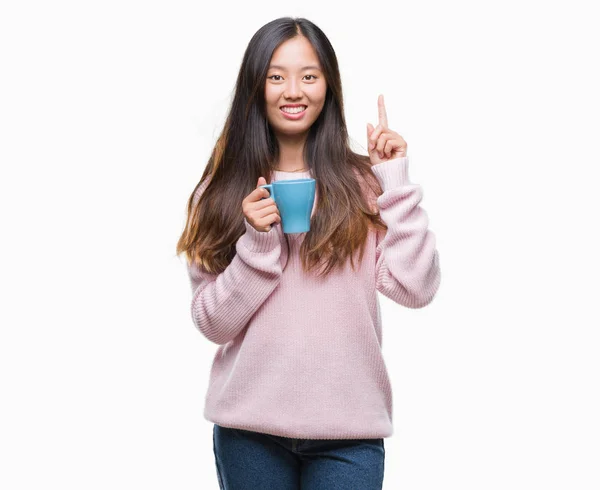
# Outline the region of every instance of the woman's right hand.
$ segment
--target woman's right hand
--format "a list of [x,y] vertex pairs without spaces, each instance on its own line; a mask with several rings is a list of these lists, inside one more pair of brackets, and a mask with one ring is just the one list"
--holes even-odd
[[264,177],[259,177],[257,186],[242,202],[242,211],[247,221],[258,231],[263,232],[267,232],[271,230],[271,225],[281,221],[281,217],[274,200],[270,196],[269,190],[259,186],[267,184]]

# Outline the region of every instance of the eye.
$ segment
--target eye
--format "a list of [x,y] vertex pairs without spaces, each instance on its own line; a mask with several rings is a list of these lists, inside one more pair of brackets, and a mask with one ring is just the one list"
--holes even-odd
[[[273,79],[273,77],[277,77],[281,78],[281,76],[279,75],[272,75],[266,78],[271,79]],[[308,77],[312,77],[314,79],[318,78],[317,77],[311,74],[305,76]],[[280,81],[278,80],[277,80],[275,81]]]

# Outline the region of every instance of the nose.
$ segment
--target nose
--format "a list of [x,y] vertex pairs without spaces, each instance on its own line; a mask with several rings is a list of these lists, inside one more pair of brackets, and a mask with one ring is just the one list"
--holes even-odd
[[301,97],[300,83],[291,77],[289,82],[287,83],[286,88],[284,92],[284,97],[290,99],[295,99]]

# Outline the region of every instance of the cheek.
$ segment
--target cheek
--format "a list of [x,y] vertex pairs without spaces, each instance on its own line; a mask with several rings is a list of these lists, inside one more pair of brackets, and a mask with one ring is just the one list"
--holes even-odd
[[325,96],[319,96],[319,98],[317,99],[313,99],[315,100],[314,105],[315,112],[318,114],[322,111],[325,103]]
[[273,91],[269,90],[265,90],[265,99],[267,107],[270,109],[275,105],[278,98],[277,94],[273,93]]
[[320,111],[324,105],[326,98],[326,88],[327,87],[324,86],[320,87],[315,87],[315,88],[314,92],[310,95],[310,97],[315,105],[318,109]]

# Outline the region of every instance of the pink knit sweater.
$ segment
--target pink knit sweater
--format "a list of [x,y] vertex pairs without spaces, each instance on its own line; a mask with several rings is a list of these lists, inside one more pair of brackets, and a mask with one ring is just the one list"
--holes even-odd
[[[205,400],[204,419],[220,425],[293,438],[314,439],[387,438],[393,434],[391,386],[382,353],[382,331],[377,291],[404,307],[421,308],[431,302],[439,287],[441,277],[435,235],[429,230],[427,212],[419,206],[423,194],[421,186],[408,181],[408,156],[376,164],[372,168],[384,191],[376,200],[382,219],[388,227],[387,232],[371,231],[361,266],[353,271],[348,263],[343,271],[335,271],[324,279],[302,271],[298,249],[306,233],[289,234],[290,248],[289,252],[279,223],[268,232],[258,232],[244,219],[246,231],[236,243],[236,254],[228,267],[219,275],[206,274],[193,265],[188,270],[193,293],[191,311],[194,324],[207,339],[219,345],[213,361]],[[310,171],[299,173],[274,171],[273,180],[311,177]],[[204,185],[197,190],[196,201],[204,189]]]

